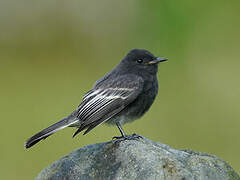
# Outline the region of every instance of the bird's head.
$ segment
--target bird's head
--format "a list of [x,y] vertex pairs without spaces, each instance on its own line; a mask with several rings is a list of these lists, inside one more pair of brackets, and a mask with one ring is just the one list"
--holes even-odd
[[153,54],[146,50],[140,49],[133,49],[127,54],[123,60],[125,67],[129,67],[126,69],[131,69],[134,71],[143,71],[147,72],[151,74],[156,74],[158,69],[158,64],[167,60],[167,58],[163,58],[155,57]]

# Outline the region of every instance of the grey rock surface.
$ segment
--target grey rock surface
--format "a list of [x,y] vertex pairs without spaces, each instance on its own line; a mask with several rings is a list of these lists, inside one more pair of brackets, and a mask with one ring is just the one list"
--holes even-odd
[[167,145],[153,142],[144,137],[135,140],[115,141],[91,145],[78,149],[58,160],[51,165],[40,172],[36,179],[37,180],[90,180],[94,179],[113,180],[195,180],[240,180],[240,178],[236,172],[225,162],[219,158],[215,156],[188,150],[177,150],[173,149]]

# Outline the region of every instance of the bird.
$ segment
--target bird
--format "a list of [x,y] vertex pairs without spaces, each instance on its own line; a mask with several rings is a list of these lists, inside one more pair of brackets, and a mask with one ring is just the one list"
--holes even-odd
[[115,68],[104,76],[95,82],[93,88],[84,95],[80,104],[71,114],[58,122],[39,132],[28,139],[25,143],[25,148],[29,148],[58,131],[67,127],[74,127],[78,130],[73,134],[73,138],[79,133],[84,130],[84,135],[88,133],[97,126],[103,123],[117,126],[122,136],[114,137],[114,139],[131,139],[135,134],[127,136],[122,127],[122,125],[140,118],[147,112],[153,103],[158,93],[158,81],[157,76],[158,68],[158,64],[167,60],[167,58],[163,58],[157,57],[147,50],[143,49],[131,49]]

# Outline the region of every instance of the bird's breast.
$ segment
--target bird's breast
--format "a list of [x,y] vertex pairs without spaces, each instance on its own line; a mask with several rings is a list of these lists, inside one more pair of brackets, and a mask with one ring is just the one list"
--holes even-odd
[[155,81],[150,81],[145,83],[142,91],[136,99],[131,103],[122,111],[117,115],[108,121],[108,123],[113,124],[117,123],[115,122],[119,122],[122,124],[135,120],[143,116],[149,109],[153,103],[155,99],[158,92],[158,84],[157,80]]

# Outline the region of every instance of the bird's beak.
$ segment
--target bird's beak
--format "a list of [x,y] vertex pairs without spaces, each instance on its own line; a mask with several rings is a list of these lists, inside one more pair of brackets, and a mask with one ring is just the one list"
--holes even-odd
[[157,57],[157,58],[149,62],[148,64],[154,64],[166,61],[169,60],[167,58],[163,58]]

